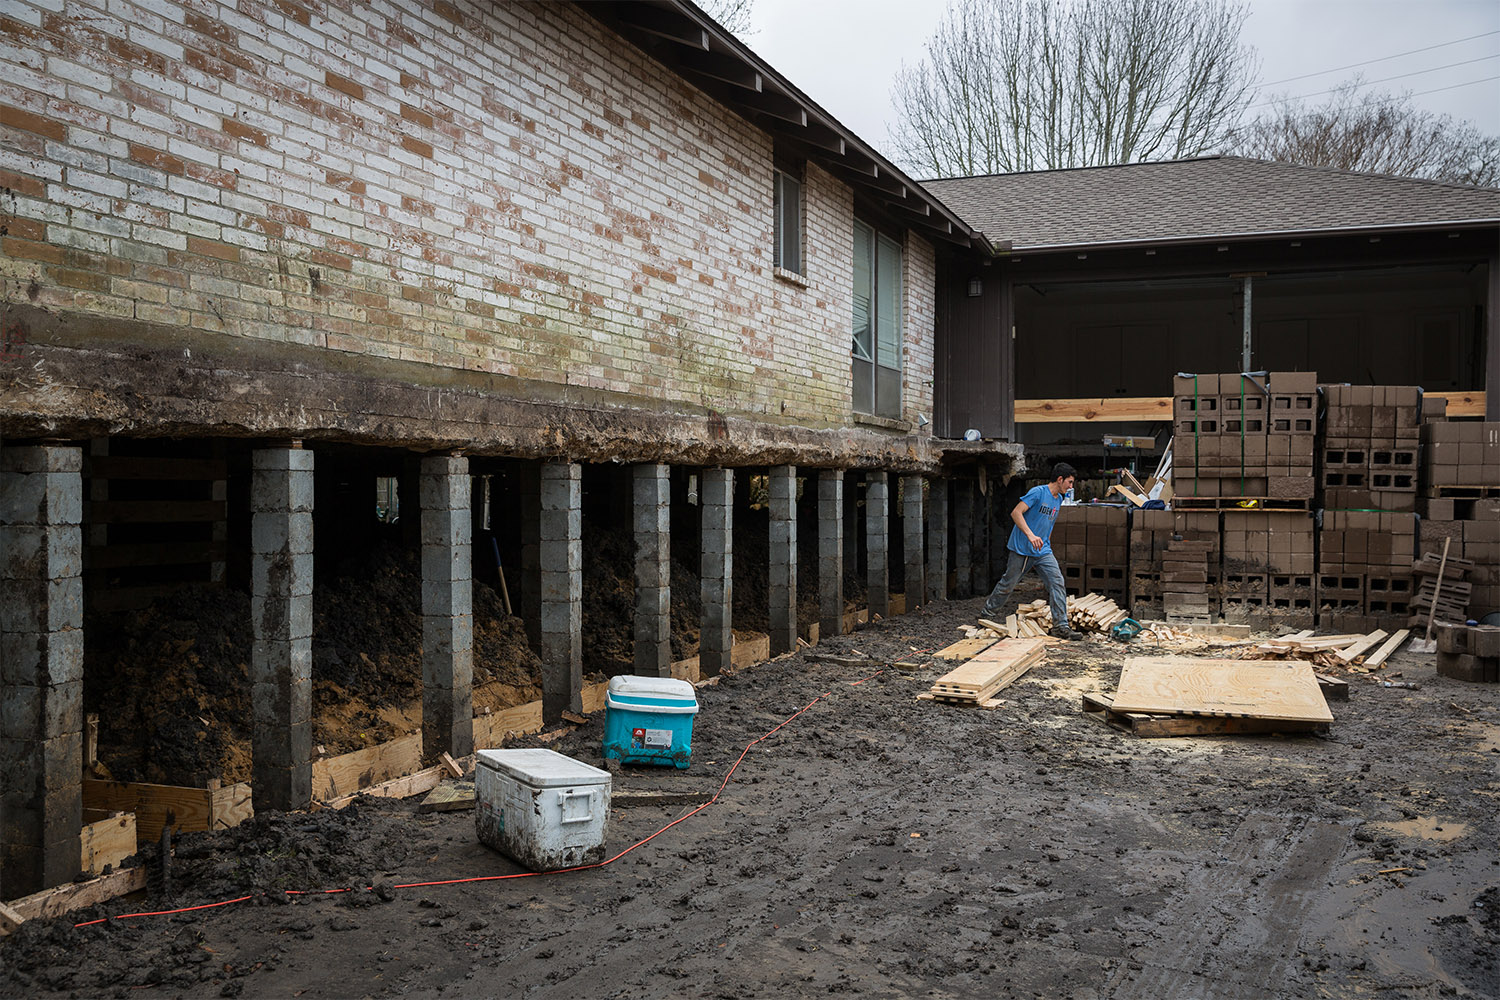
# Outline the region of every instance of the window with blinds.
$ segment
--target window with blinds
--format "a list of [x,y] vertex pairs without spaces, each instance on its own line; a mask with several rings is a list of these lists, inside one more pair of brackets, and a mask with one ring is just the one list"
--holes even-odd
[[785,170],[777,169],[774,174],[774,266],[799,275],[803,274],[802,251],[802,185],[798,177]]
[[853,404],[854,411],[897,419],[901,416],[902,312],[902,252],[900,244],[856,219],[853,237],[853,334],[852,338]]

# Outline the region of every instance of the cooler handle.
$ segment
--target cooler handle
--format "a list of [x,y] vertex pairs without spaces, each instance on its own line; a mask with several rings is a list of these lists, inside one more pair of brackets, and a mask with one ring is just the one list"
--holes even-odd
[[[560,811],[565,815],[560,819],[561,824],[573,824],[590,822],[593,818],[593,800],[596,793],[592,791],[574,791],[570,789],[558,792],[558,799]],[[568,818],[567,814],[569,801],[578,798],[588,799],[589,807],[585,815]]]

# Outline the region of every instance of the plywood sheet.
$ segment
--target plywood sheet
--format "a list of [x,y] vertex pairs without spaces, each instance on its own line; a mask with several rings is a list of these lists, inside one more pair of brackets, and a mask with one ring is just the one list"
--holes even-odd
[[1310,664],[1298,662],[1278,663],[1186,657],[1136,657],[1125,661],[1113,707],[1115,711],[1166,714],[1181,714],[1331,723],[1332,717]]

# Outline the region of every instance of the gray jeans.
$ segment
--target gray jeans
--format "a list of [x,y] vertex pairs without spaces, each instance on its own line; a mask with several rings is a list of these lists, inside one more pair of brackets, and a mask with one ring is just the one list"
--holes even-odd
[[985,602],[984,617],[992,618],[1000,613],[1010,595],[1028,570],[1035,568],[1046,586],[1054,626],[1068,623],[1064,577],[1052,553],[1024,556],[1010,550],[1009,561],[1005,572]]

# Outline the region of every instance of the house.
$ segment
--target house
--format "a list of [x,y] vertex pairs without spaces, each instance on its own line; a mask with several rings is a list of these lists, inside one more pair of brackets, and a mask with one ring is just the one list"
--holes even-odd
[[[402,540],[421,554],[422,728],[426,755],[471,753],[475,572],[495,572],[482,531],[504,550],[541,673],[545,718],[581,708],[584,535],[596,530],[631,532],[635,542],[635,670],[668,672],[671,587],[694,587],[702,597],[699,669],[710,675],[730,661],[733,525],[753,476],[769,496],[770,644],[775,653],[797,642],[797,519],[817,526],[816,574],[824,635],[841,629],[845,570],[861,565],[869,608],[883,614],[899,577],[909,606],[946,593],[949,473],[956,463],[1003,478],[1019,468],[1020,448],[1004,441],[947,442],[932,436],[938,269],[991,254],[989,242],[689,3],[300,2],[293,0],[18,3],[0,11],[0,330],[0,657],[3,895],[13,897],[78,873],[85,650],[95,612],[133,608],[189,584],[248,592],[254,805],[262,810],[310,804],[314,574],[371,545],[384,514],[403,501]],[[672,526],[697,541],[699,579],[667,578]],[[961,500],[956,558],[968,562],[971,506]],[[610,498],[586,515],[588,492]]]

